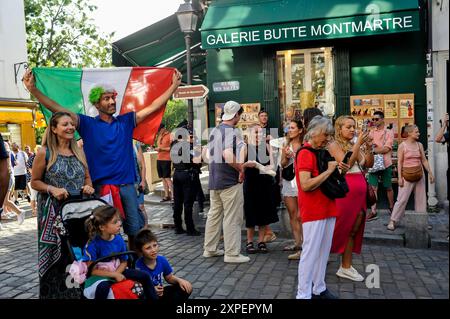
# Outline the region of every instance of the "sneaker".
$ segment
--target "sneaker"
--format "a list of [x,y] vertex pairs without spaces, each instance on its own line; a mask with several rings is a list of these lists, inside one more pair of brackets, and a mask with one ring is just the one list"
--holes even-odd
[[351,266],[350,268],[344,268],[341,266],[337,272],[336,275],[342,278],[350,279],[351,280],[361,282],[359,281],[364,281],[364,277],[363,276],[359,274],[357,270]]
[[332,293],[327,289],[318,295],[312,294],[312,298],[310,299],[340,299]]
[[250,258],[246,256],[240,254],[236,256],[229,256],[225,255],[224,258],[224,262],[227,263],[245,263],[250,261]]
[[0,231],[4,229],[3,225],[0,223]]
[[206,258],[213,257],[223,256],[224,254],[224,250],[218,249],[220,250],[212,251],[204,251],[203,256],[204,257]]
[[17,220],[19,225],[23,224],[23,223],[25,219],[25,212],[20,213],[17,217]]
[[291,260],[300,260],[301,252],[302,251],[296,251],[295,253],[288,255],[288,259]]
[[395,225],[394,221],[390,220],[387,226],[387,229],[393,231],[395,230]]
[[17,215],[17,214],[11,212],[7,212],[5,215],[6,218],[4,219],[10,219],[8,220],[15,219]]

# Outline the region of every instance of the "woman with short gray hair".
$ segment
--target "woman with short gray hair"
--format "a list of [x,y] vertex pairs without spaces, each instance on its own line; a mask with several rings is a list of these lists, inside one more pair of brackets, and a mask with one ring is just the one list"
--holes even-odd
[[332,238],[337,214],[335,200],[325,196],[319,187],[335,170],[339,166],[335,160],[328,163],[328,169],[324,172],[319,172],[315,150],[326,148],[334,133],[334,129],[330,120],[326,117],[316,116],[309,123],[304,146],[299,153],[296,160],[296,172],[298,183],[298,201],[303,230],[303,243],[298,272],[298,284],[297,299],[337,299],[326,287],[325,280],[326,268],[332,242]]

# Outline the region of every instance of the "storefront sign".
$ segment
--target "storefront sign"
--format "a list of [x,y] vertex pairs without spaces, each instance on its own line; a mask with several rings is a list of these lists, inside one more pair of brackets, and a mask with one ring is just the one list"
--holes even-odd
[[217,82],[213,83],[213,91],[216,92],[221,92],[238,91],[240,88],[240,83],[237,81],[230,81],[226,82]]
[[258,45],[275,43],[305,41],[375,35],[404,32],[416,31],[420,30],[420,19],[418,11],[406,11],[365,16],[355,16],[342,18],[307,21],[303,21],[272,25],[264,25],[229,29],[215,30],[209,30],[201,32],[202,40],[202,47],[206,49]]

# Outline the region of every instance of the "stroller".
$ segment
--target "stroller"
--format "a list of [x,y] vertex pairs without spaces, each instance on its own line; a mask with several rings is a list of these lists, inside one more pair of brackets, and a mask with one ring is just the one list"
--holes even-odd
[[[69,199],[64,201],[60,207],[59,214],[61,221],[56,227],[61,239],[62,250],[68,254],[67,262],[71,263],[81,260],[83,249],[88,241],[89,237],[85,227],[85,222],[95,208],[108,204],[103,200],[95,197],[83,198],[81,194],[70,194]],[[121,299],[142,299],[144,296],[142,285],[138,282],[127,279],[121,282],[115,283],[111,286],[111,290],[108,298]],[[134,251],[126,251],[98,259],[89,266],[86,278],[89,278],[94,268],[99,262],[103,262],[109,259],[125,255],[129,255],[128,262],[128,267],[134,269],[137,255]],[[93,299],[93,294],[88,294],[85,289],[85,283],[79,284],[68,274],[66,282],[67,286],[79,290],[77,294],[82,298]],[[69,273],[69,267],[65,270]]]

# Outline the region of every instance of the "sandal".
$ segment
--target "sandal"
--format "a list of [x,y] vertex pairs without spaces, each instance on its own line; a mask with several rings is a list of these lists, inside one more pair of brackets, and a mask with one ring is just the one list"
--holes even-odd
[[289,245],[288,245],[283,248],[283,251],[297,251],[301,249],[302,248],[298,246],[294,243]]
[[268,251],[268,250],[265,243],[264,242],[260,242],[259,244],[258,242],[258,251],[261,253],[267,253]]
[[276,240],[277,239],[277,235],[276,237],[275,233],[270,233],[272,234],[268,234],[264,236],[264,242],[272,242]]
[[246,252],[249,254],[255,254],[257,251],[254,246],[253,243],[254,242],[250,242],[246,244]]
[[377,213],[376,212],[374,213],[370,212],[367,216],[366,221],[368,222],[378,219]]

